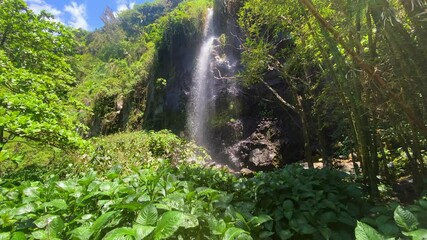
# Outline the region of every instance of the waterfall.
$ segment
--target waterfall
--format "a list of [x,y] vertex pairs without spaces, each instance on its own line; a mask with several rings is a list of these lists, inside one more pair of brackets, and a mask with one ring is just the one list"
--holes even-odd
[[207,147],[209,147],[207,128],[207,122],[209,119],[209,102],[212,95],[212,88],[210,88],[209,80],[212,79],[212,75],[210,67],[211,51],[212,53],[213,42],[215,38],[213,35],[213,21],[212,19],[213,13],[212,9],[209,9],[204,29],[203,43],[202,43],[198,57],[196,67],[193,76],[191,90],[191,97],[188,110],[187,126],[192,140],[193,140],[198,144]]

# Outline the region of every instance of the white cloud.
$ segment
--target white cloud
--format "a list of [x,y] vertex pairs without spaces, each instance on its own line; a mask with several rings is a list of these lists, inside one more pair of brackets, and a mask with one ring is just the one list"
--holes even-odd
[[135,4],[135,1],[129,0],[116,0],[117,7],[117,11],[116,13],[126,10],[132,9]]
[[[86,20],[87,16],[86,11],[86,5],[82,3],[83,4],[78,4],[72,0],[71,5],[65,5],[64,10],[70,14],[70,20],[67,21],[67,24],[73,27],[77,28],[81,28],[87,30],[89,29],[89,25]],[[40,0],[35,0],[38,1]]]
[[26,0],[28,7],[36,13],[38,14],[39,13],[43,10],[44,10],[50,13],[55,16],[55,21],[58,21],[63,22],[61,18],[62,13],[61,11],[46,3],[45,0]]

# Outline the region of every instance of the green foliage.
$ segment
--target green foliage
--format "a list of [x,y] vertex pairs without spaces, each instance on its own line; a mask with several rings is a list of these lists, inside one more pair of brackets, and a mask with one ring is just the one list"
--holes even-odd
[[126,33],[130,37],[135,37],[139,35],[144,31],[144,27],[153,23],[162,16],[163,16],[169,12],[179,4],[183,0],[176,0],[172,1],[156,1],[156,2],[140,4],[129,10],[121,12],[119,16],[121,26]]
[[368,225],[362,222],[357,221],[357,226],[355,230],[355,236],[357,240],[384,240],[384,236],[383,238],[375,229]]
[[193,237],[197,239],[232,239],[247,232],[243,230],[236,230],[232,220],[228,221],[220,233],[210,222],[214,219],[222,218],[227,203],[231,200],[232,196],[224,192],[197,185],[191,181],[179,180],[174,169],[168,164],[146,169],[135,169],[129,176],[107,179],[93,171],[86,172],[83,177],[60,180],[53,174],[45,182],[33,181],[25,181],[16,186],[13,182],[2,180],[0,184],[1,195],[0,200],[0,225],[3,231],[2,237],[10,236],[18,233],[27,238],[32,237],[36,239],[56,238],[93,239],[115,239],[119,237],[133,239],[164,239],[174,236],[186,239]]
[[397,204],[392,204],[385,206],[381,206],[372,208],[370,217],[362,219],[362,221],[358,223],[355,232],[356,239],[381,239],[388,239],[392,237],[397,237],[400,239],[413,239],[415,240],[427,238],[427,200],[425,197],[420,199],[414,204],[410,205],[405,208]]
[[77,112],[83,107],[66,94],[75,80],[69,64],[67,62],[67,55],[72,54],[75,44],[71,31],[64,26],[50,20],[51,16],[43,11],[38,15],[27,9],[26,4],[20,0],[9,0],[0,2],[0,35],[2,40],[0,47],[0,149],[4,148],[4,144],[18,136],[46,144],[63,148],[69,147],[74,148],[83,146],[83,142],[78,133],[84,131],[84,127],[76,123]]
[[266,173],[259,173],[255,177],[242,182],[240,187],[242,202],[236,209],[240,212],[245,220],[239,217],[244,222],[258,223],[252,217],[266,215],[271,217],[272,221],[267,220],[259,231],[259,237],[266,235],[271,235],[281,239],[290,239],[313,238],[317,236],[321,236],[326,239],[346,239],[350,238],[349,232],[353,230],[356,223],[356,218],[360,217],[363,204],[361,191],[359,186],[348,181],[348,175],[342,172],[327,170],[304,170],[301,166],[286,166],[283,170]]
[[394,219],[396,223],[399,227],[405,231],[412,231],[416,229],[419,224],[415,216],[409,211],[404,209],[400,206],[399,206],[395,209],[394,214]]
[[[395,161],[401,163],[396,165],[405,165],[400,159],[407,159],[410,163],[404,174],[410,171],[414,178],[415,185],[422,186],[426,174],[423,170],[425,154],[422,150],[427,136],[425,109],[426,86],[424,81],[426,73],[426,38],[425,24],[420,21],[418,13],[425,12],[425,2],[417,1],[390,1],[386,0],[370,1],[328,1],[320,0],[278,1],[247,0],[242,2],[239,12],[238,22],[243,34],[243,46],[242,61],[245,67],[242,77],[243,83],[258,87],[253,84],[282,77],[288,89],[285,93],[278,91],[282,98],[295,108],[301,119],[302,130],[311,133],[303,140],[307,146],[314,141],[321,143],[322,136],[312,136],[327,131],[329,136],[335,135],[334,142],[342,141],[349,137],[351,141],[350,151],[355,153],[364,166],[361,170],[371,189],[371,196],[378,196],[376,176],[383,174],[380,170],[385,168],[377,156],[383,145],[391,144],[394,148],[403,147],[406,156]],[[383,162],[389,162],[384,156]],[[278,103],[285,103],[278,98]]]
[[128,173],[134,166],[156,166],[163,161],[167,161],[174,164],[187,163],[195,163],[200,164],[211,159],[204,150],[193,143],[189,143],[166,130],[157,132],[152,131],[148,132],[141,131],[129,133],[115,134],[93,140],[94,145],[93,150],[82,157],[80,153],[71,157],[72,161],[80,163],[76,167],[80,166],[91,167],[100,172],[105,172],[117,165],[119,174]]
[[[64,163],[37,173],[38,177],[31,180],[29,176],[17,178],[7,176],[0,179],[0,228],[4,229],[4,236],[21,235],[26,238],[36,238],[113,239],[117,238],[132,239],[158,239],[171,238],[194,239],[296,239],[317,237],[328,238],[351,236],[362,201],[358,186],[348,181],[346,174],[327,170],[305,170],[298,166],[288,166],[282,170],[269,173],[259,173],[254,177],[249,179],[236,177],[225,170],[206,168],[200,165],[186,162],[197,154],[197,149],[190,150],[187,144],[169,132],[163,131],[158,133],[152,132],[146,133],[140,132],[109,136],[94,141],[96,147],[93,154],[80,155],[67,157],[81,161],[68,165]],[[169,161],[158,157],[170,157]]]

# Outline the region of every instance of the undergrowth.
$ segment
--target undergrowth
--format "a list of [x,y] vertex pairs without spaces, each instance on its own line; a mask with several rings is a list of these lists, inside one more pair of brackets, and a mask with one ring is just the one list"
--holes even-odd
[[[397,210],[397,205],[384,205],[373,208],[366,203],[361,186],[344,173],[334,170],[306,170],[297,165],[290,165],[272,172],[258,173],[250,178],[236,176],[226,170],[209,167],[204,163],[210,159],[202,149],[179,138],[167,131],[119,134],[93,140],[93,147],[84,153],[64,154],[64,160],[40,166],[34,164],[6,174],[0,180],[0,239],[236,239],[355,239],[376,239],[368,236],[390,237],[394,236],[404,239],[422,239],[426,222],[425,200],[420,200],[416,204]],[[398,223],[392,213],[397,211],[403,216]],[[363,235],[368,232],[374,235]]]

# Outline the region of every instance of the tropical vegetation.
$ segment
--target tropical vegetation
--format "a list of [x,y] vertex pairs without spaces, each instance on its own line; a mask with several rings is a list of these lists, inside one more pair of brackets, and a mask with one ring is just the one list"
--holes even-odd
[[[53,16],[44,11],[38,14],[29,9],[23,0],[0,0],[0,239],[415,239],[427,239],[427,100],[427,67],[427,2],[423,0],[326,1],[322,0],[227,0],[160,0],[138,5],[117,15],[108,7],[102,17],[105,26],[92,32],[71,28],[52,20]],[[296,162],[267,172],[235,173],[226,167],[213,164],[207,150],[166,129],[158,130],[161,120],[148,118],[146,109],[154,91],[163,95],[169,81],[154,74],[163,70],[163,53],[178,48],[176,40],[200,42],[208,8],[226,5],[225,11],[238,27],[242,68],[235,81],[249,88],[266,87],[276,98],[267,108],[277,105],[297,116],[304,148],[304,161],[308,163],[308,170]],[[334,156],[350,154],[355,170],[350,174],[334,168]],[[290,94],[285,97],[267,81],[273,72],[285,83]],[[319,154],[325,168],[314,169],[315,154]],[[219,41],[224,47],[231,43],[223,34]],[[326,139],[334,143],[334,148],[328,145]],[[168,121],[183,121],[177,117]]]

